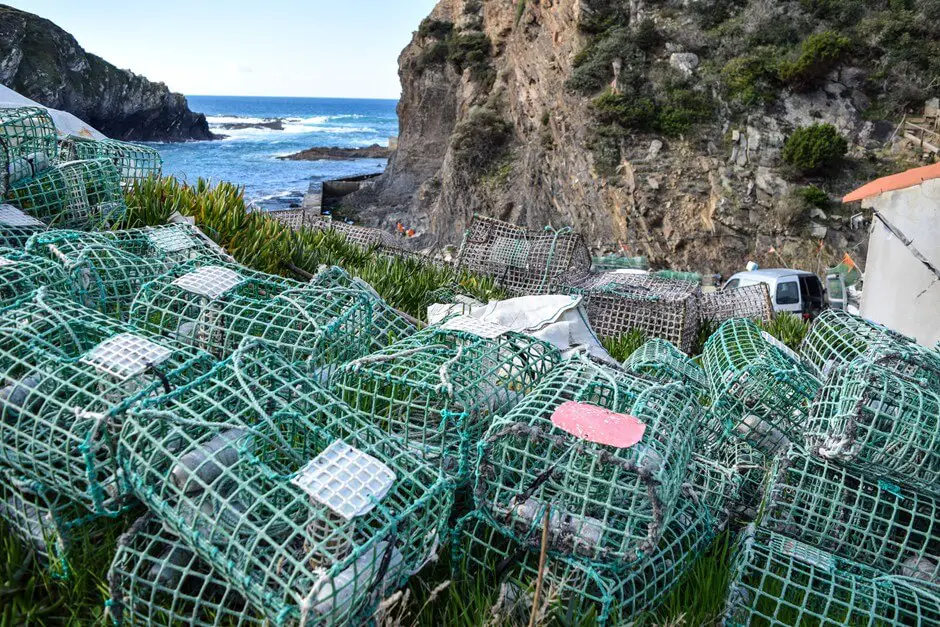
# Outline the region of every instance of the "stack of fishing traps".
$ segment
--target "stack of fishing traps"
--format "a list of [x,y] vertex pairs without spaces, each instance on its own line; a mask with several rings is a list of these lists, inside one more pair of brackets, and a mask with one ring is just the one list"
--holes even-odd
[[[821,382],[818,392],[807,406],[786,405],[787,415],[770,416],[760,411],[752,413],[760,421],[748,426],[746,437],[763,431],[761,441],[781,453],[774,461],[759,526],[750,528],[738,544],[726,622],[735,625],[853,624],[926,625],[940,622],[940,359],[940,354],[875,324],[839,311],[827,311],[815,321],[799,352],[803,365]],[[781,371],[779,378],[789,392],[796,392],[791,372]]]

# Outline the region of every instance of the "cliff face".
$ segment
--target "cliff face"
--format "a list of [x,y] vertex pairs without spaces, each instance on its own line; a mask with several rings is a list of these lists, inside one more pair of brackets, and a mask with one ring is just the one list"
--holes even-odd
[[115,139],[143,141],[173,141],[213,139],[204,116],[190,111],[184,96],[170,92],[165,84],[152,82],[129,71],[119,69],[99,57],[85,52],[74,38],[50,21],[20,10],[0,5],[0,83],[46,106],[68,111]]
[[[896,124],[881,122],[921,103],[935,66],[919,54],[887,47],[886,33],[907,29],[926,55],[938,53],[933,35],[921,32],[926,10],[940,14],[940,2],[914,3],[911,9],[879,9],[879,3],[751,0],[441,0],[401,55],[400,145],[376,186],[348,199],[362,221],[387,227],[399,220],[426,232],[427,243],[457,243],[474,211],[531,227],[574,225],[596,249],[614,250],[622,244],[660,266],[724,273],[739,269],[749,258],[767,265],[794,264],[812,269],[848,252],[863,258],[865,233],[848,228],[851,213],[834,202],[839,195],[877,175],[904,166],[883,149]],[[798,128],[821,123],[833,124],[848,142],[848,156],[824,168],[797,167],[782,158],[785,142]],[[825,11],[850,4],[856,13],[831,17]]]

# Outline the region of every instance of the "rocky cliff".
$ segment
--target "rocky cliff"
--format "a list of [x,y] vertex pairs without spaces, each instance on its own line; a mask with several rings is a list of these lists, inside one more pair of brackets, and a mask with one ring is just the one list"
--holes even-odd
[[212,139],[205,117],[189,110],[185,97],[180,94],[170,92],[165,84],[152,82],[129,71],[119,69],[99,57],[84,51],[75,38],[47,19],[0,4],[0,83],[46,106],[68,111],[82,119],[112,138],[142,141],[173,141]]
[[886,146],[904,111],[921,107],[940,71],[940,1],[886,0],[441,0],[401,55],[400,144],[385,173],[373,187],[349,198],[350,208],[366,223],[389,226],[399,221],[424,231],[427,243],[456,243],[474,211],[531,227],[575,225],[597,250],[612,250],[622,244],[633,254],[646,254],[656,266],[728,273],[750,259],[769,265],[819,266],[849,251],[863,259],[865,233],[849,228],[851,212],[836,202],[839,195],[868,179],[908,165]]

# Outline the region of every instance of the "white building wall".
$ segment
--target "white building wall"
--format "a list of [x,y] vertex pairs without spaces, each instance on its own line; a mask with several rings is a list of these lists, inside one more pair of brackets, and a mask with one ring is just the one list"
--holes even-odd
[[[860,315],[917,339],[923,345],[932,345],[940,340],[940,278],[918,259],[909,247],[875,216],[872,225]],[[935,269],[940,270],[940,179],[933,179],[915,187],[885,193],[866,201],[866,205],[876,210],[911,242],[910,246],[916,249]]]

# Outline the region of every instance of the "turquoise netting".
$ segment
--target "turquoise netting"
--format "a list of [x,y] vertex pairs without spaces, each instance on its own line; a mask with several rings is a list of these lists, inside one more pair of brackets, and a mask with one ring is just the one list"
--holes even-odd
[[6,193],[7,189],[24,179],[29,179],[52,166],[56,160],[56,142],[57,132],[51,117],[46,109],[39,107],[17,107],[13,108],[0,108],[0,196]]
[[11,248],[21,248],[32,235],[46,230],[46,225],[42,222],[25,213],[13,205],[5,204],[0,204],[0,247]]
[[680,382],[704,393],[708,393],[708,381],[704,370],[687,356],[670,343],[661,339],[651,339],[638,349],[623,363],[623,367],[628,371],[664,382]]
[[20,250],[16,250],[0,248],[0,310],[10,306],[33,295],[40,287],[46,287],[58,291],[65,289],[67,277],[59,265],[46,259],[29,254]]
[[59,141],[59,156],[62,161],[83,160],[104,158],[113,163],[120,174],[122,186],[126,189],[132,186],[134,182],[146,179],[151,176],[159,176],[162,168],[162,158],[157,149],[139,144],[109,139],[91,139],[71,135]]

